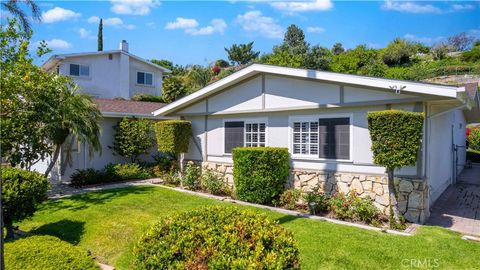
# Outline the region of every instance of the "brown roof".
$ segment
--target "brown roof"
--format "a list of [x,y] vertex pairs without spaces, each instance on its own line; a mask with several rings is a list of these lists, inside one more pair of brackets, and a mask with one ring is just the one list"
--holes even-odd
[[104,99],[96,98],[94,100],[97,105],[98,109],[103,113],[112,113],[137,114],[151,115],[152,112],[168,104],[164,103],[152,102],[136,101],[130,100],[108,99]]

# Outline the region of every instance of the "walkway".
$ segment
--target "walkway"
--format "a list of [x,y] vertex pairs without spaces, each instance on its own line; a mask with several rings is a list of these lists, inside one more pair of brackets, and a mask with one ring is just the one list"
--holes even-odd
[[442,226],[461,233],[469,235],[480,236],[480,164],[476,164],[470,169],[465,169],[459,177],[458,183],[447,188],[447,189],[434,204],[432,208],[430,217],[426,224]]

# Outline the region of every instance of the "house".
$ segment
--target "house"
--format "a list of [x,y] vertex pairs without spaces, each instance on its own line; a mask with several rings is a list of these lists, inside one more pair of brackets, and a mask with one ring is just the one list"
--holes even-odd
[[[41,66],[46,70],[71,77],[78,86],[80,91],[92,96],[102,114],[103,118],[100,122],[101,130],[101,136],[100,140],[102,147],[101,151],[90,156],[88,152],[88,146],[84,144],[76,145],[74,138],[69,138],[62,150],[58,165],[52,172],[51,178],[69,182],[70,175],[78,169],[85,169],[89,168],[100,169],[109,163],[123,163],[129,161],[119,156],[115,156],[109,146],[113,146],[114,136],[114,126],[124,117],[153,118],[151,112],[160,108],[166,104],[162,103],[134,101],[130,100],[135,94],[145,93],[159,96],[162,92],[162,86],[163,78],[170,70],[134,55],[129,52],[127,42],[123,39],[118,50],[54,55]],[[47,166],[43,163],[36,166],[36,170],[43,171]],[[151,156],[142,157],[148,160]],[[152,153],[157,152],[152,148]]]
[[370,196],[378,208],[387,213],[388,199],[387,176],[384,168],[374,164],[366,116],[369,111],[392,109],[422,112],[426,115],[421,149],[416,165],[399,169],[396,173],[396,181],[399,192],[399,208],[408,220],[414,222],[424,222],[429,214],[429,208],[447,186],[455,182],[456,176],[461,172],[465,158],[465,127],[467,122],[478,121],[480,114],[470,109],[480,106],[476,85],[459,87],[377,78],[274,66],[253,64],[188,96],[152,112],[155,117],[178,117],[192,122],[193,134],[189,149],[184,158],[201,162],[204,167],[217,171],[231,184],[233,180],[231,149],[240,146],[259,146],[288,147],[291,157],[291,174],[289,185],[298,189],[307,190],[317,187],[327,193],[356,191],[360,196]]

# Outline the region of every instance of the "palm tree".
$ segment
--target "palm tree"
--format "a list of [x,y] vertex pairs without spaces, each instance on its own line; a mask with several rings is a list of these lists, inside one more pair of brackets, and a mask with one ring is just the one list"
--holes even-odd
[[62,146],[69,136],[73,136],[80,142],[88,144],[90,155],[95,151],[101,151],[101,145],[99,140],[100,134],[100,128],[97,122],[101,119],[101,114],[92,100],[90,96],[78,92],[78,87],[69,81],[63,85],[66,87],[61,87],[57,97],[50,100],[50,109],[46,116],[48,118],[47,127],[50,139],[53,144],[55,149],[52,158],[51,162],[45,172],[45,176],[48,176],[59,157]]
[[31,27],[28,16],[22,9],[19,4],[24,4],[30,8],[32,15],[33,20],[37,21],[41,21],[41,15],[39,6],[32,0],[9,0],[7,1],[2,1],[2,7],[6,9],[10,13],[19,20],[21,24],[23,29],[26,33],[30,33]]

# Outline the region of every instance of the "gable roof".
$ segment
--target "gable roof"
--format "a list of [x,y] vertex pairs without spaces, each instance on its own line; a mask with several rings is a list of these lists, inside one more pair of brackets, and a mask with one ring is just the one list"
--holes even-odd
[[168,69],[159,65],[152,63],[152,62],[122,50],[111,50],[107,51],[89,52],[82,53],[60,54],[53,55],[41,66],[47,70],[53,67],[59,62],[64,59],[70,57],[74,57],[91,56],[109,54],[115,54],[119,53],[124,54],[134,59],[151,66],[158,69],[165,73],[170,73],[172,72]]
[[457,98],[457,92],[465,92],[465,87],[448,86],[436,84],[417,82],[397,80],[338,73],[276,66],[261,64],[253,64],[230,75],[166,106],[153,112],[153,116],[165,115],[173,112],[185,107],[222,90],[239,82],[256,75],[262,73],[300,78],[311,79],[326,82],[352,85],[361,86],[393,91],[392,87],[402,88],[402,92],[432,96],[451,98]]
[[94,101],[97,105],[97,108],[101,111],[102,115],[106,116],[117,117],[129,116],[148,117],[152,117],[151,112],[159,109],[163,107],[168,104],[156,102],[149,102],[128,100],[112,99],[107,99],[95,98]]

